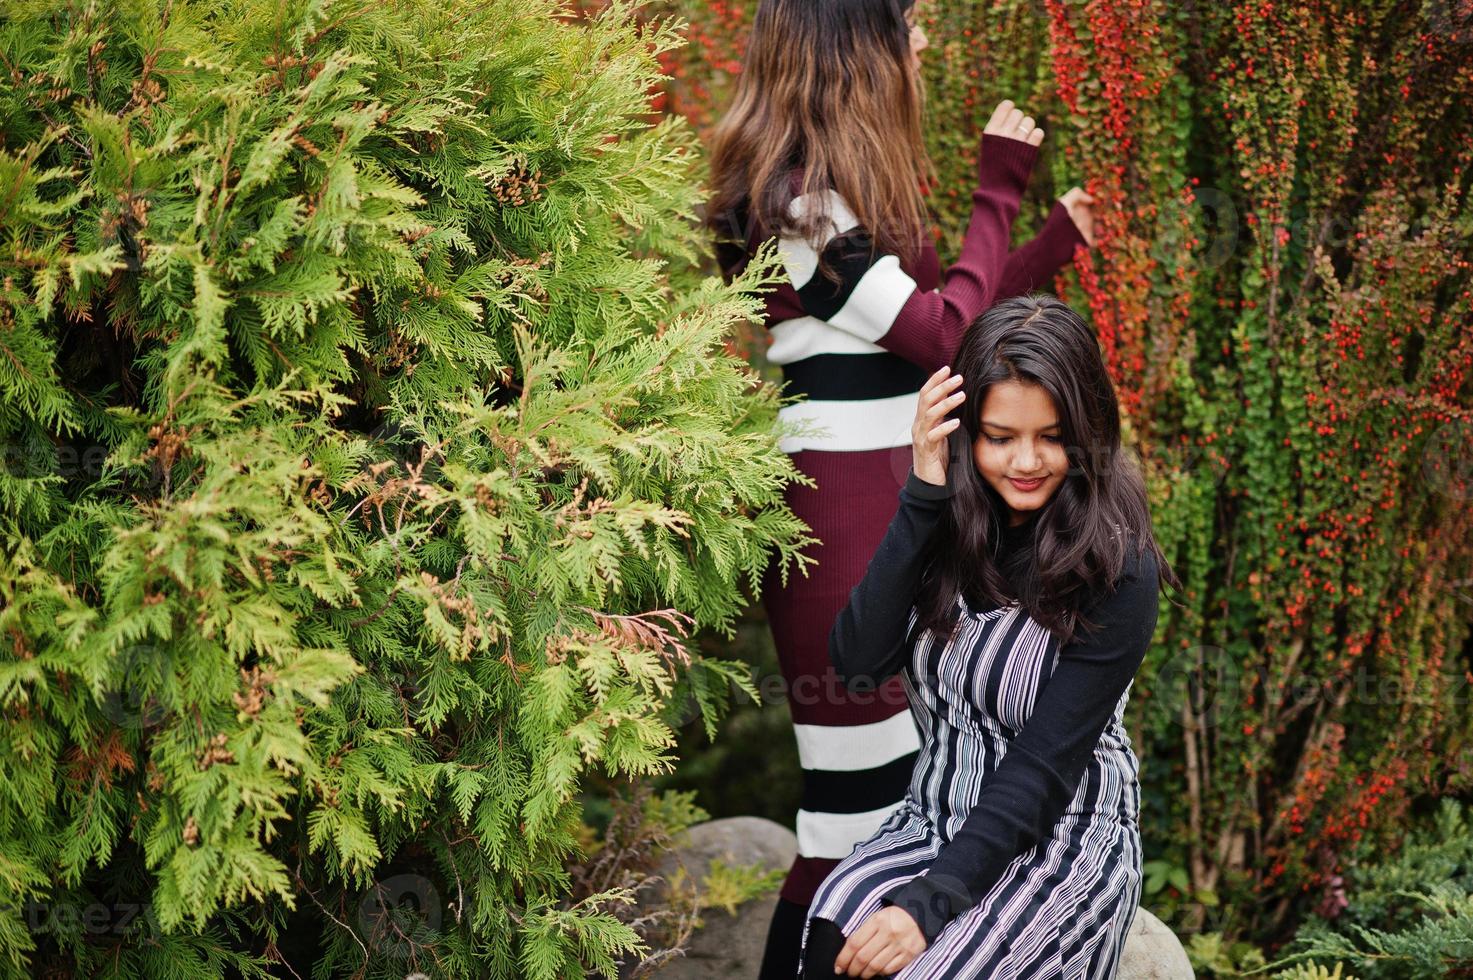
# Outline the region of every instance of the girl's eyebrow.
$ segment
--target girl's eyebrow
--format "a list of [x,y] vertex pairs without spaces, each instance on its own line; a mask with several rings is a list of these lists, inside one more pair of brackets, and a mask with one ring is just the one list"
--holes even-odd
[[[1008,432],[1014,432],[1015,430],[1009,427],[985,420],[980,424],[993,428]],[[1039,431],[1044,431],[1061,428],[1061,424],[1057,422],[1043,427]]]

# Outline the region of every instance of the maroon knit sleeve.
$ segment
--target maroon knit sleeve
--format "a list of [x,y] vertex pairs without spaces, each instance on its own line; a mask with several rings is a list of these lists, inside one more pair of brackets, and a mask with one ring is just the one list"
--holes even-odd
[[1033,239],[1008,254],[997,293],[996,300],[1024,294],[1047,287],[1061,268],[1071,263],[1077,247],[1089,248],[1088,243],[1062,203],[1057,200],[1043,225]]
[[[799,313],[910,360],[930,372],[951,361],[968,326],[998,298],[1008,252],[1011,227],[1039,150],[1025,141],[984,133],[979,156],[978,177],[969,224],[958,259],[946,272],[944,284],[937,290],[921,290],[894,254],[879,254],[867,247],[869,236],[835,194],[827,203],[833,218],[833,234],[819,251],[796,239],[780,239],[779,246],[791,280],[785,287]],[[839,281],[836,285],[817,270],[820,257],[838,273]],[[795,208],[807,207],[811,202],[802,197],[794,201]]]
[[1023,141],[986,133],[982,138],[979,160],[979,185],[973,193],[973,208],[959,257],[945,272],[944,283],[936,292],[915,291],[900,310],[887,336],[876,342],[930,372],[951,362],[965,332],[977,316],[999,299],[1012,223],[1020,208],[1021,198],[1040,150]]

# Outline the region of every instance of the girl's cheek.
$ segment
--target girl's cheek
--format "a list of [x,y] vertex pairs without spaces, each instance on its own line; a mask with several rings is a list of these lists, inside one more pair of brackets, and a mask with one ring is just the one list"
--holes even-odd
[[993,451],[988,447],[982,445],[974,448],[973,459],[977,470],[985,476],[994,475],[999,468],[998,462]]

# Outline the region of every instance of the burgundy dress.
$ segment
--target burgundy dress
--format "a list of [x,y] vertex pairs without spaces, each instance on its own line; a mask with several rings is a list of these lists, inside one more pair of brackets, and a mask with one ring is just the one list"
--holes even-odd
[[[903,687],[895,677],[870,692],[847,692],[830,665],[829,633],[890,525],[911,464],[911,432],[920,387],[929,375],[952,359],[969,324],[996,301],[1046,286],[1085,241],[1062,204],[1056,203],[1036,238],[1010,253],[1008,236],[1039,149],[1022,141],[989,134],[982,137],[973,210],[960,255],[941,285],[938,255],[929,242],[912,264],[869,249],[867,235],[837,193],[828,191],[833,232],[819,251],[799,239],[781,238],[778,245],[789,277],[768,296],[765,320],[771,339],[767,359],[782,367],[786,394],[806,397],[778,413],[796,468],[816,480],[816,489],[790,483],[785,499],[821,543],[804,552],[817,560],[805,576],[790,564],[785,586],[773,561],[764,579],[763,598],[784,677],[803,773],[802,803],[797,816],[798,855],[780,893],[787,901],[806,906],[828,873],[884,823],[906,794],[920,743]],[[765,235],[753,228],[744,254],[722,256],[729,272],[738,272]],[[837,286],[816,269],[820,251],[841,274]],[[815,203],[809,194],[793,200],[793,214]]]

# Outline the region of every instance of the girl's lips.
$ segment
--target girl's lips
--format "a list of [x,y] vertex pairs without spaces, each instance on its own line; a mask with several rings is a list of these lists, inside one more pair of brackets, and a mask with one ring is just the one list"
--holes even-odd
[[1025,492],[1034,490],[1041,486],[1043,482],[1042,478],[1036,479],[1032,481],[1022,481],[1010,478],[1010,482],[1018,489]]

